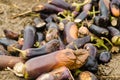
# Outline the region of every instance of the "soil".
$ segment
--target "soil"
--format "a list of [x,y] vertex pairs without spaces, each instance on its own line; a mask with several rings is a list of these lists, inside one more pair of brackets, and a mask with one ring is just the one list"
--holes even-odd
[[[12,17],[18,14],[23,13],[27,11],[31,10],[32,7],[37,4],[41,2],[42,2],[42,3],[46,1],[47,0],[0,0],[0,37],[4,37],[5,35],[3,34],[3,30],[6,29],[11,30],[17,33],[20,33],[21,29],[22,31],[26,25],[31,23],[33,19],[36,16],[31,15],[27,15],[20,17],[15,18],[13,19]],[[112,58],[112,59],[109,63],[105,64],[103,64],[99,65],[98,75],[101,79],[102,80],[120,80],[120,70],[119,72],[120,68],[119,66],[120,64],[120,54],[115,54]],[[25,79],[17,77],[11,72],[6,70],[2,70],[4,71],[0,71],[0,80],[25,80]]]

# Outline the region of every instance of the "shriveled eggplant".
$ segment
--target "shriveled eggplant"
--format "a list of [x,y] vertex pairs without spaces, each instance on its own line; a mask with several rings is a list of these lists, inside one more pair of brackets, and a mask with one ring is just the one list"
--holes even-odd
[[79,80],[98,80],[96,76],[92,73],[88,71],[83,71],[85,72],[81,72],[79,75]]
[[3,69],[7,67],[13,68],[15,64],[20,62],[24,62],[24,60],[22,58],[18,57],[10,56],[4,55],[0,55],[0,69]]
[[64,34],[66,36],[64,36],[66,44],[67,43],[69,43],[77,39],[78,37],[78,30],[77,25],[73,22],[68,22],[65,26],[64,30]]
[[30,25],[29,25],[25,27],[24,32],[24,43],[22,49],[23,50],[33,47],[34,43],[35,43],[36,31],[35,27],[34,27]]
[[48,26],[48,31],[46,33],[46,41],[49,41],[53,39],[57,39],[59,35],[57,34],[59,33],[58,26],[56,23],[53,22],[49,22],[51,23],[48,23],[47,28]]
[[[71,49],[66,49],[58,51],[57,51],[50,54],[45,55],[37,57],[31,59],[26,62],[24,63],[26,64],[20,63],[15,65],[14,70],[16,73],[23,74],[23,76],[25,76],[27,78],[35,78],[42,74],[50,71],[56,68],[63,67],[61,66],[66,66],[67,68],[72,69],[79,68],[85,63],[88,56],[88,51],[87,51],[84,49],[80,49],[76,51],[76,52]],[[24,65],[21,67],[19,67],[19,65]]]
[[39,48],[29,48],[25,50],[21,50],[14,48],[12,48],[18,51],[20,51],[21,56],[26,59],[27,58],[31,58],[37,56],[48,54],[48,53],[53,52],[59,49],[60,42],[59,41],[59,40],[54,39],[50,41],[44,45]]
[[5,28],[4,33],[6,37],[7,38],[15,40],[18,40],[19,34],[16,33],[6,29]]
[[74,80],[74,79],[70,71],[67,67],[62,67],[58,68],[48,73],[43,74],[36,79],[37,80]]
[[63,20],[59,22],[59,30],[62,31],[64,30],[65,26],[68,22],[68,20],[67,19],[63,19]]
[[79,34],[79,37],[83,37],[89,35],[90,33],[90,32],[87,27],[83,26],[82,25],[79,29],[78,33],[79,32],[78,36]]
[[18,49],[21,49],[22,47],[22,45],[18,43],[14,43],[16,44],[12,44],[8,46],[7,47],[7,51],[12,54],[17,53],[17,51],[12,48],[14,47]]
[[90,42],[91,41],[91,37],[90,36],[86,36],[82,38],[79,38],[73,41],[66,46],[66,48],[74,49],[75,51],[76,48],[80,48],[86,43]]

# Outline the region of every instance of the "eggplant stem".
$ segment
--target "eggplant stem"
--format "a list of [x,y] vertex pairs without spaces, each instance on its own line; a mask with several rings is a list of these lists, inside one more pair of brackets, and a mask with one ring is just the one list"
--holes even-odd
[[105,45],[103,40],[97,37],[93,36],[91,37],[91,41],[94,41],[95,39],[96,43],[97,44],[93,44],[99,48],[102,47],[106,49],[108,51],[109,51],[108,47]]
[[112,42],[108,39],[104,37],[102,37],[100,38],[106,40],[113,48],[113,46]]
[[86,0],[82,3],[75,3],[75,2],[71,5],[76,7],[75,11],[78,11],[79,13],[81,6],[85,6],[84,5],[91,2],[91,0]]
[[25,58],[26,58],[26,51],[21,50],[14,47],[12,47],[13,49],[21,53],[19,54],[22,54],[22,57]]
[[20,74],[15,71],[9,67],[8,66],[6,70],[8,70],[12,72],[16,75],[20,77],[23,77],[23,74]]
[[95,14],[100,13],[100,11],[91,11],[93,12],[88,12],[89,15],[93,15],[95,18]]
[[73,44],[76,50],[78,50],[78,49],[77,45],[73,42]]

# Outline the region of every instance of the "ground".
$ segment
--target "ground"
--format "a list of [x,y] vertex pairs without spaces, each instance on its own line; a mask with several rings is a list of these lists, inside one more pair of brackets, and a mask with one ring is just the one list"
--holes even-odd
[[[26,25],[31,23],[33,18],[33,16],[26,16],[18,17],[13,19],[13,15],[14,17],[17,13],[18,14],[31,10],[32,7],[37,4],[41,2],[39,1],[44,1],[44,2],[47,0],[0,0],[0,37],[4,37],[3,30],[6,29],[11,30],[17,33],[20,33],[21,30],[24,29],[24,28]],[[120,64],[120,54],[114,54],[114,56],[113,56],[111,61],[109,63],[102,65],[99,66],[99,68],[98,75],[101,76],[102,74],[101,80],[103,80],[103,77],[106,80],[118,80],[120,79],[119,74],[120,76],[120,70],[119,72],[120,68],[119,66]],[[0,71],[0,80],[24,80],[23,78],[19,78],[15,76],[12,72],[8,71]]]

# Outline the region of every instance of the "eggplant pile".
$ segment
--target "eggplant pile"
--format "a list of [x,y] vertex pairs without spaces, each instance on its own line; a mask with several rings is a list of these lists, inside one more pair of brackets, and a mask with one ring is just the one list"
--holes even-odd
[[4,38],[0,38],[0,68],[1,70],[6,68],[10,70],[20,77],[24,77],[25,79],[48,80],[98,80],[95,74],[96,73],[98,69],[98,65],[101,64],[107,63],[111,60],[112,56],[112,53],[119,53],[120,51],[120,0],[83,0],[83,2],[75,3],[77,2],[71,3],[67,3],[66,1],[62,0],[48,0],[48,2],[47,3],[35,5],[31,10],[37,14],[40,14],[40,17],[38,17],[34,18],[33,23],[30,25],[26,25],[24,30],[22,30],[20,34],[14,32],[9,30],[4,30],[5,37]]

